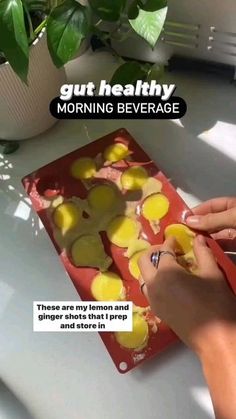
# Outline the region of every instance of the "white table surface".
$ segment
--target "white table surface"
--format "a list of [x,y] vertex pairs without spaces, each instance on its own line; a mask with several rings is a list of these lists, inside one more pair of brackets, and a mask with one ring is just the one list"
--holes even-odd
[[[165,77],[178,85],[177,93],[187,101],[188,112],[181,122],[167,121],[62,121],[48,132],[36,138],[23,142],[16,154],[0,157],[0,315],[0,378],[16,397],[23,410],[19,409],[17,418],[58,419],[150,419],[208,419],[213,417],[212,406],[199,363],[195,356],[180,344],[129,373],[122,375],[117,372],[99,336],[95,333],[32,333],[32,300],[75,300],[79,297],[59,260],[53,246],[33,210],[21,184],[21,177],[41,166],[119,127],[126,127],[171,179],[188,204],[192,206],[198,202],[217,195],[235,195],[236,151],[236,101],[235,88],[226,81],[214,77],[171,73]],[[109,79],[116,64],[114,58],[103,52],[95,56],[90,51],[67,66],[68,77],[71,82],[98,81],[102,78]]]

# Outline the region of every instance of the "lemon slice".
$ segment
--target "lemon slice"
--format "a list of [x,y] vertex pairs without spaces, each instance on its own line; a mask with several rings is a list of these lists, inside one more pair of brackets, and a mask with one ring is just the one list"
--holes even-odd
[[136,190],[141,189],[148,179],[148,175],[146,170],[142,167],[138,166],[133,166],[124,171],[121,176],[121,184],[124,189],[129,190]]
[[81,209],[72,202],[67,202],[61,204],[57,206],[53,213],[53,219],[55,224],[58,228],[64,232],[65,232],[72,229],[77,226],[79,222],[82,217],[82,213]]
[[117,195],[115,189],[110,186],[105,184],[103,185],[99,185],[92,188],[89,192],[88,197],[88,201],[91,208],[99,212],[104,212],[109,210],[115,206],[117,199]]
[[97,274],[92,282],[91,289],[92,294],[95,299],[99,301],[116,301],[120,300],[124,298],[124,289],[122,280],[117,274],[110,272],[106,272]]
[[131,332],[117,332],[115,333],[115,337],[118,343],[123,347],[129,349],[142,349],[147,345],[148,339],[148,326],[143,316],[138,313],[133,313],[133,331]]
[[145,251],[140,251],[138,252],[137,252],[130,258],[129,263],[129,270],[132,276],[136,279],[138,279],[140,275],[140,270],[138,265],[138,261],[140,257],[144,252]]
[[125,158],[129,155],[129,151],[127,146],[125,144],[121,143],[116,143],[107,147],[104,152],[104,157],[105,161],[108,161],[112,163],[117,162],[124,159]]
[[130,243],[128,248],[126,252],[124,254],[125,257],[130,258],[136,253],[147,249],[150,247],[150,243],[146,240],[142,239],[138,239],[134,240]]
[[156,193],[158,194],[153,194],[147,197],[143,203],[142,208],[142,213],[143,217],[149,221],[153,221],[162,219],[168,212],[169,208],[169,202],[166,196],[162,194]]
[[185,254],[192,250],[193,242],[193,238],[195,237],[195,233],[192,231],[186,226],[182,224],[172,224],[168,226],[167,226],[164,233],[166,239],[167,238],[171,236],[174,236],[178,244],[180,252]]
[[96,171],[96,166],[94,160],[91,158],[86,157],[82,157],[82,158],[75,160],[71,167],[70,172],[73,177],[77,179],[87,179],[91,178],[95,175]]
[[112,263],[112,259],[105,253],[104,247],[101,239],[99,235],[93,234],[87,234],[89,235],[84,235],[80,237],[72,244],[71,251],[71,257],[74,265],[78,267],[78,266],[83,267],[83,266],[97,268],[102,271],[106,271]]
[[131,241],[137,239],[139,235],[140,227],[139,223],[138,223],[134,220],[126,216],[118,216],[112,220],[109,224],[107,228],[107,235],[110,241],[114,244],[120,247],[128,247]]

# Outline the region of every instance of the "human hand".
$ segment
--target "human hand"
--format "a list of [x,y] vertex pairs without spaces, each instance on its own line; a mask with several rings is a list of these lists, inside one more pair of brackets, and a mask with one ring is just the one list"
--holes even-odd
[[214,343],[218,335],[221,340],[221,334],[224,330],[224,326],[236,322],[236,299],[226,281],[223,274],[219,268],[212,253],[203,236],[199,235],[194,240],[194,252],[197,260],[198,268],[198,275],[194,275],[188,272],[178,264],[175,258],[170,255],[165,255],[161,256],[158,269],[153,266],[150,260],[151,254],[158,249],[164,250],[175,253],[176,243],[174,238],[168,238],[162,246],[153,246],[139,258],[139,265],[142,279],[145,283],[143,290],[150,303],[151,308],[154,313],[169,325],[172,330],[180,337],[180,339],[200,355],[205,350],[206,346],[211,348]]
[[216,198],[205,202],[199,205],[192,210],[193,215],[187,217],[185,221],[188,226],[195,229],[209,232],[215,240],[219,241],[219,244],[226,250],[236,250],[236,198],[232,197],[224,197],[220,198]]

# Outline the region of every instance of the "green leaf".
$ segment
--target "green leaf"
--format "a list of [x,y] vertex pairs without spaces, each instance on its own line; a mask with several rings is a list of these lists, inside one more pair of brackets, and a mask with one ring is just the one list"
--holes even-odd
[[28,68],[29,60],[29,48],[27,36],[25,26],[23,8],[21,0],[0,0],[0,49],[4,54],[6,58],[9,62],[11,66],[18,76],[25,82],[27,81]]
[[6,144],[4,146],[3,150],[3,154],[6,155],[14,153],[19,147],[20,146],[18,142],[14,141],[9,141],[7,142],[6,140]]
[[116,84],[120,84],[124,86],[126,84],[134,84],[137,80],[145,78],[147,74],[147,69],[144,69],[142,65],[140,63],[134,62],[127,62],[118,67],[118,68],[113,75],[111,80],[110,83],[112,85]]
[[138,15],[135,19],[129,19],[130,24],[137,34],[148,42],[151,47],[154,48],[162,30],[165,21],[168,7],[165,7],[155,11],[147,11],[140,8]]
[[27,4],[25,0],[21,0],[22,2],[24,13],[25,19],[27,20],[26,23],[26,30],[28,37],[28,43],[30,44],[35,38],[34,33],[33,26],[31,18],[29,9]]
[[119,20],[121,13],[123,10],[126,4],[126,0],[89,0],[90,5],[94,12],[99,18],[104,20],[107,21],[115,21]]
[[78,51],[82,41],[88,33],[90,21],[89,23],[88,9],[76,1],[74,0],[66,0],[65,2],[52,10],[47,22],[47,38],[48,46],[53,62],[57,67],[61,67],[70,60],[73,59]]
[[164,65],[158,64],[154,64],[151,68],[148,74],[147,81],[156,80],[156,81],[160,81],[163,77],[165,74],[165,69]]

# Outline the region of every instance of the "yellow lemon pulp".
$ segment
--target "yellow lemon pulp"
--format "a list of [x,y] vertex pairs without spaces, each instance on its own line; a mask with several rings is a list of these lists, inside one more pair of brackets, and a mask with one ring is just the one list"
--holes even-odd
[[138,251],[140,252],[136,252],[130,259],[129,264],[129,270],[132,276],[136,279],[138,279],[140,275],[140,270],[138,265],[138,261],[140,257],[144,252],[145,251]]
[[70,171],[72,176],[77,179],[87,179],[91,178],[95,175],[96,171],[96,167],[95,163],[92,158],[84,157],[81,158],[76,160],[75,160],[71,167]]
[[171,236],[174,236],[178,244],[180,252],[185,254],[192,250],[193,242],[193,238],[195,237],[195,233],[192,231],[186,226],[182,224],[172,224],[168,226],[167,226],[164,233],[166,239],[167,238]]
[[167,198],[162,194],[157,193],[159,194],[154,194],[147,197],[143,203],[142,208],[142,214],[144,218],[150,221],[160,220],[161,219],[168,213],[169,207],[169,202]]
[[92,282],[91,289],[92,294],[95,299],[99,301],[115,301],[123,299],[124,290],[123,283],[120,277],[114,273],[110,272],[106,272],[97,274]]
[[134,240],[138,238],[140,228],[138,223],[134,220],[126,216],[118,216],[110,222],[107,228],[107,235],[110,241],[114,244],[120,247],[128,247],[131,240]]
[[56,208],[53,214],[53,219],[56,226],[61,230],[65,232],[77,226],[82,216],[82,212],[79,207],[78,207],[72,202],[66,202],[68,203],[63,203],[56,207]]
[[146,346],[148,339],[148,326],[143,316],[138,313],[133,313],[133,331],[131,332],[116,332],[115,335],[117,342],[123,347],[129,349],[141,349],[145,346]]
[[103,271],[107,270],[110,265],[111,265],[112,261],[110,257],[106,255],[103,245],[102,241],[99,235],[93,234],[87,234],[89,235],[84,235],[80,237],[72,244],[71,251],[71,255],[74,266],[81,266],[81,267],[85,266],[97,268]]
[[111,186],[107,185],[100,185],[93,187],[89,192],[88,196],[88,200],[90,207],[100,212],[102,212],[110,210],[115,205],[117,196],[115,191]]
[[136,190],[141,189],[143,185],[147,182],[148,178],[148,176],[147,172],[143,167],[137,166],[133,166],[124,171],[121,176],[121,184],[124,189],[129,190]]
[[105,160],[113,163],[114,162],[116,162],[122,160],[128,156],[129,152],[128,147],[124,144],[120,143],[116,143],[107,147],[104,152],[104,158]]

